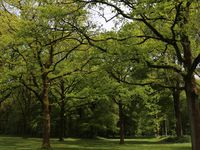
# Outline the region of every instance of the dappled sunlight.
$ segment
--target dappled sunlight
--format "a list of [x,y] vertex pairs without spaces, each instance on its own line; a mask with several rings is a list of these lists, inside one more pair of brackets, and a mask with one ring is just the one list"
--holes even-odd
[[[187,143],[176,143],[172,144],[164,143],[159,143],[160,139],[158,138],[144,138],[126,139],[124,145],[119,145],[119,139],[105,139],[107,138],[90,139],[66,138],[64,142],[60,142],[56,139],[52,139],[51,141],[53,150],[112,150],[161,150],[162,147],[162,150],[190,150],[191,146],[191,144]],[[0,137],[0,150],[39,150],[41,145],[41,139],[37,138],[31,138],[11,137]]]

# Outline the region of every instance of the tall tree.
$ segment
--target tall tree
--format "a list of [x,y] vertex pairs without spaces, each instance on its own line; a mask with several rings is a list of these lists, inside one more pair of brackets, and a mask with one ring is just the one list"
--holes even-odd
[[[102,63],[103,64],[103,68],[107,73],[110,78],[111,82],[111,86],[113,90],[110,95],[110,96],[118,106],[119,124],[118,123],[119,127],[120,144],[124,144],[125,143],[124,138],[125,140],[125,121],[126,123],[125,116],[126,118],[125,110],[126,106],[132,101],[130,99],[133,93],[134,89],[135,89],[133,85],[135,85],[146,85],[141,82],[135,80],[140,80],[144,79],[144,75],[146,78],[146,73],[145,73],[139,77],[138,75],[139,71],[145,66],[139,64],[139,60],[138,51],[137,47],[130,47],[130,46],[132,42],[129,38],[126,38],[120,41],[113,39],[121,39],[117,37],[121,37],[119,36],[129,33],[125,30],[121,30],[117,33],[112,32],[106,34],[109,36],[114,36],[115,38],[103,42],[103,45],[100,46],[108,52],[104,54],[104,55]],[[134,82],[132,86],[131,84],[127,84],[130,79]]]
[[[166,50],[173,49],[174,56],[179,63],[174,65],[173,62],[168,62],[164,60],[165,53],[163,50],[163,55],[155,57],[163,59],[163,63],[157,63],[155,59],[152,61],[147,60],[147,64],[151,67],[159,69],[164,69],[171,70],[181,75],[183,79],[184,83],[184,87],[186,94],[188,104],[188,108],[190,113],[191,127],[192,135],[191,133],[192,141],[192,149],[196,150],[200,149],[200,115],[198,97],[198,86],[196,83],[195,74],[195,70],[200,62],[199,45],[199,33],[199,19],[197,19],[199,12],[198,2],[193,0],[179,1],[171,1],[166,0],[162,1],[128,1],[130,0],[116,1],[113,0],[109,1],[105,0],[101,1],[97,0],[89,0],[85,2],[94,4],[99,3],[105,5],[112,8],[116,12],[116,16],[120,16],[138,23],[136,27],[140,26],[141,31],[138,35],[133,33],[134,38],[141,38],[141,42],[148,43],[153,41],[156,46],[159,42],[164,45],[162,47],[166,46],[167,48]],[[172,47],[170,49],[168,47]]]
[[[71,1],[64,1],[60,2],[54,1],[46,2],[48,1],[31,1],[21,2],[13,1],[9,2],[5,1],[2,1],[2,5],[5,9],[5,11],[12,13],[19,13],[18,19],[19,21],[18,28],[15,32],[15,37],[16,41],[11,48],[14,52],[18,54],[19,58],[19,62],[27,68],[21,68],[18,73],[21,83],[35,94],[41,103],[42,107],[43,119],[43,139],[42,148],[50,148],[50,112],[49,89],[51,82],[56,79],[70,74],[80,70],[87,64],[88,60],[83,61],[80,63],[73,59],[79,58],[72,54],[76,50],[80,50],[81,45],[84,43],[84,39],[76,31],[76,26],[83,25],[86,19],[85,11],[81,8],[83,8],[82,4],[74,3]],[[26,82],[27,75],[31,77],[32,81],[31,84]],[[82,53],[86,52],[88,48],[87,46],[82,47]],[[64,60],[68,60],[68,63],[71,62],[70,65],[65,64]],[[16,10],[10,9],[12,8]],[[64,68],[61,70],[60,68]]]

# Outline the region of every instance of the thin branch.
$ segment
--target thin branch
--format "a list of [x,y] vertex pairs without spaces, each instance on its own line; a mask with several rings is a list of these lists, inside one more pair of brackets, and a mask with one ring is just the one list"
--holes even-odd
[[183,3],[184,2],[180,2],[176,7],[175,5],[176,9],[176,14],[175,18],[171,27],[172,37],[173,35],[172,39],[175,40],[176,36],[175,33],[174,28],[178,21],[179,15],[180,17],[181,6]]
[[63,57],[59,60],[53,65],[53,69],[49,70],[48,73],[50,73],[54,71],[55,71],[56,68],[58,64],[66,59],[67,59],[68,56],[75,50],[83,44],[81,43],[77,45],[67,52],[64,57]]
[[9,98],[12,92],[11,90],[9,93],[2,97],[1,96],[0,104],[8,98]]
[[111,3],[105,1],[99,0],[94,0],[84,1],[80,0],[80,1],[88,3],[98,3],[103,4],[109,6],[113,8],[117,11],[117,13],[128,19],[129,19],[133,20],[132,19],[136,20],[140,18],[134,18],[131,16],[125,13],[122,9],[115,5]]
[[113,95],[112,97],[113,101],[118,105],[119,105],[119,103]]
[[146,61],[146,62],[148,66],[149,67],[157,69],[166,69],[175,71],[177,73],[183,75],[181,76],[185,76],[182,71],[183,70],[181,70],[174,66],[168,65],[156,65],[158,64],[154,65],[156,64],[151,64],[150,62]]
[[26,88],[34,93],[40,102],[42,102],[41,99],[40,94],[35,90],[26,84],[24,80],[22,79],[20,79],[21,82]]
[[142,19],[142,22],[156,35],[161,41],[171,44],[172,43],[171,39],[166,38],[154,27],[148,22],[147,21],[145,17],[145,15],[140,15]]

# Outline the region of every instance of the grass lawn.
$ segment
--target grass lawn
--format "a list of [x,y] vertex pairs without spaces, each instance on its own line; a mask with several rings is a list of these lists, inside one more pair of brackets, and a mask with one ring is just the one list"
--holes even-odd
[[[180,143],[172,144],[160,143],[159,140],[161,139],[151,138],[147,138],[127,139],[125,145],[120,145],[118,144],[118,140],[114,139],[93,139],[95,140],[87,139],[76,139],[66,138],[64,142],[60,142],[56,139],[52,139],[51,142],[52,146],[52,150],[191,150],[191,144],[189,143]],[[0,150],[39,150],[41,145],[41,139],[34,138],[30,138],[26,139],[18,137],[4,137],[0,136]]]

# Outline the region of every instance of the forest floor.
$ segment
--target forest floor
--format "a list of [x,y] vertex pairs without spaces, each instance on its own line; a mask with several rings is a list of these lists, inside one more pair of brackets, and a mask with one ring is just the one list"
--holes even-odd
[[[127,142],[123,145],[118,145],[119,141],[116,139],[106,139],[102,138],[96,139],[78,139],[66,138],[64,142],[60,142],[56,139],[51,139],[52,150],[191,150],[191,144],[189,143],[168,143],[160,142],[162,140],[158,138],[146,138],[126,139],[125,142]],[[28,138],[12,137],[0,136],[0,150],[40,150],[41,140],[42,139],[36,138]]]

